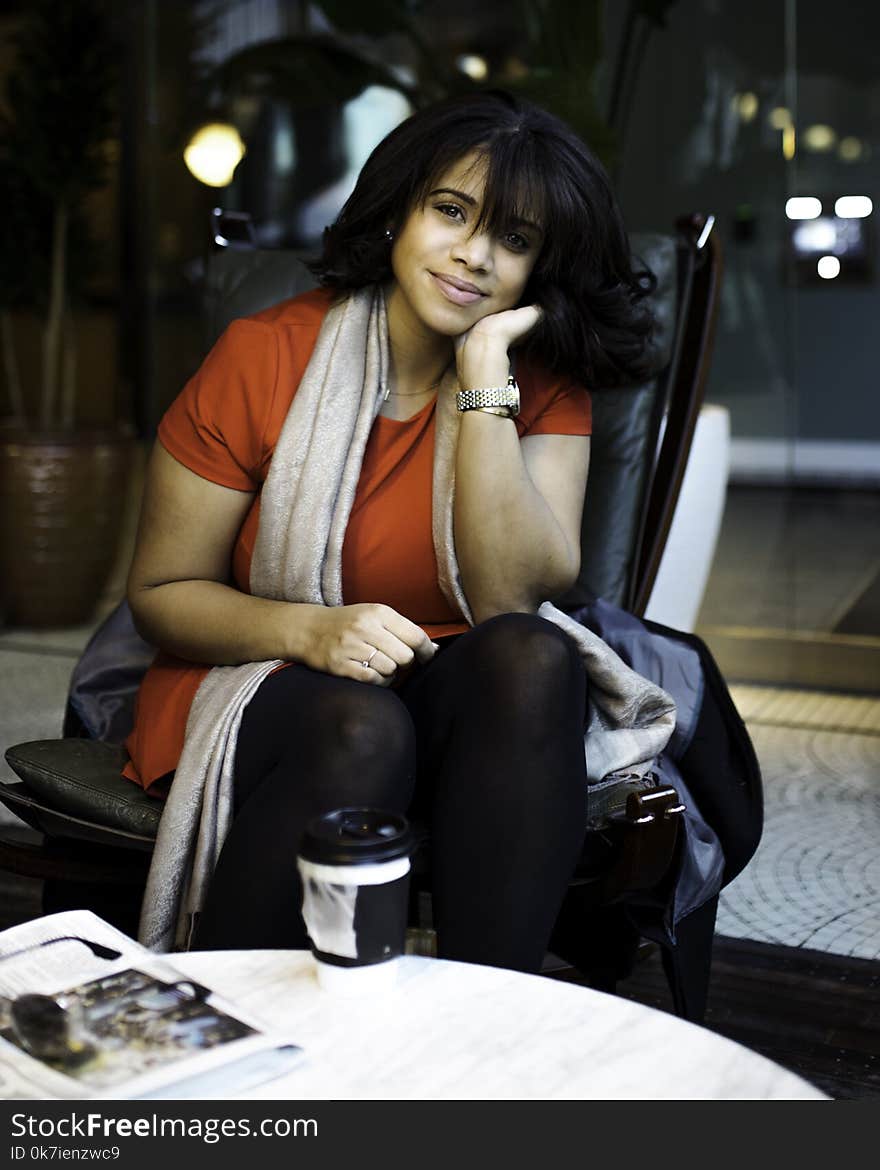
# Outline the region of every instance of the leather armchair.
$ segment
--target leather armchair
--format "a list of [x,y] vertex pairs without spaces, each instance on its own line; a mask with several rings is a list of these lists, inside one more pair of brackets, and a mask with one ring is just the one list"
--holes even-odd
[[[695,215],[677,221],[675,234],[634,235],[633,250],[657,276],[652,377],[640,386],[593,393],[594,431],[589,482],[582,531],[582,569],[576,585],[556,603],[571,611],[598,595],[639,615],[645,610],[671,520],[700,404],[709,361],[720,274],[720,257],[711,217]],[[75,673],[62,738],[13,746],[5,755],[21,783],[0,787],[0,800],[36,831],[26,839],[0,826],[0,867],[44,878],[44,911],[86,905],[133,934],[162,804],[119,776],[126,755],[120,745],[130,727],[130,702],[154,651],[136,633],[123,602],[97,632]],[[584,856],[554,940],[563,956],[568,950],[595,985],[612,989],[631,964],[637,942],[614,911],[631,893],[654,889],[663,880],[675,856],[681,807],[674,789],[624,783],[606,795],[600,814],[601,834],[588,833]],[[237,250],[215,252],[210,261],[205,294],[206,349],[230,322],[313,286],[312,274],[287,253]],[[607,941],[606,956],[591,959],[566,945],[566,922],[590,911]],[[102,673],[106,671],[114,678],[115,696],[110,704],[100,700]],[[697,1003],[677,999],[678,1013],[698,1018],[703,1006]],[[663,441],[657,441],[664,415]]]

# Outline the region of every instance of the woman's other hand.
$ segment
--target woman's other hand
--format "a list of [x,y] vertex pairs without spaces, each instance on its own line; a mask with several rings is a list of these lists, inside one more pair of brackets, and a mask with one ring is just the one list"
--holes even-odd
[[314,669],[327,673],[389,687],[399,676],[399,672],[417,662],[429,662],[436,651],[436,646],[422,629],[387,605],[376,603],[362,603],[344,606],[312,607],[310,611],[311,635],[300,660]]

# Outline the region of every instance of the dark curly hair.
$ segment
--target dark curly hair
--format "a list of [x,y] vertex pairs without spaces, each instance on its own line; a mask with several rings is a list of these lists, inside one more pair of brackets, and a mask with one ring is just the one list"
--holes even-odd
[[322,284],[346,291],[391,278],[391,250],[385,229],[397,230],[413,208],[424,203],[438,176],[474,149],[486,159],[486,188],[478,227],[500,232],[519,219],[537,219],[544,229],[544,241],[521,303],[540,303],[546,312],[541,324],[523,346],[550,370],[571,376],[588,386],[609,387],[638,381],[648,372],[647,346],[653,322],[646,298],[657,282],[647,269],[634,270],[627,233],[609,179],[601,163],[565,123],[541,109],[501,91],[491,90],[443,100],[411,115],[378,144],[362,168],[355,188],[333,224],[325,229],[322,256],[309,265]]

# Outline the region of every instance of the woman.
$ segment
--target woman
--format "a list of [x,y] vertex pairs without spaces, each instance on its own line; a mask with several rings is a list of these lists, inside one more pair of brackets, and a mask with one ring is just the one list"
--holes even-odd
[[162,650],[141,687],[127,775],[146,786],[175,776],[171,795],[193,770],[233,784],[231,825],[206,890],[191,903],[199,915],[193,943],[199,947],[305,947],[295,863],[297,841],[311,816],[348,804],[380,805],[424,817],[432,833],[434,918],[441,957],[537,971],[584,838],[586,807],[583,737],[586,702],[585,671],[569,637],[535,611],[574,583],[579,570],[580,523],[589,461],[589,386],[637,374],[650,322],[641,304],[650,279],[633,271],[624,229],[606,175],[588,149],[556,118],[503,94],[486,93],[440,103],[407,119],[372,152],[314,267],[323,287],[231,325],[163,419],[150,465],[128,594],[138,629]]

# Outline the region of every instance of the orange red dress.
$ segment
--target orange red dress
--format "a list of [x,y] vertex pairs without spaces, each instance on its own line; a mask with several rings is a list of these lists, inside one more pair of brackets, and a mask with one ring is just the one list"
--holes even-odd
[[[260,492],[281,429],[333,297],[332,291],[317,289],[231,324],[161,420],[157,438],[172,456],[196,474],[226,487],[256,493],[233,548],[233,575],[235,586],[249,593],[249,576],[260,511]],[[375,601],[387,604],[423,628],[431,638],[463,632],[468,626],[450,606],[438,585],[431,524],[432,477],[435,415],[433,400],[405,422],[378,416],[369,438],[342,554],[342,585],[345,604]],[[134,728],[126,743],[130,758],[123,774],[145,788],[176,767],[182,748],[189,708],[208,667],[190,663],[160,651],[144,678],[137,699]],[[553,378],[518,359],[517,376],[521,392],[521,410],[516,422],[519,434],[591,434],[591,409],[588,391],[564,378]]]

